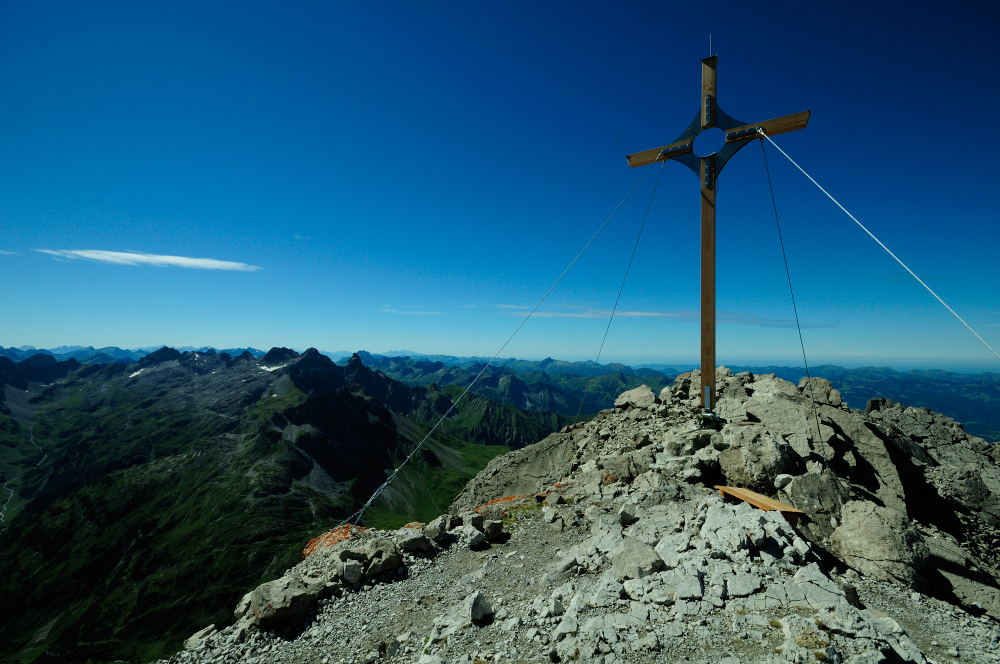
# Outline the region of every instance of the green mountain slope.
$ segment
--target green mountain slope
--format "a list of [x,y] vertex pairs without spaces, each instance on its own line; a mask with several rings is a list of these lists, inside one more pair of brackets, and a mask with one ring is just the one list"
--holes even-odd
[[[571,363],[548,360],[539,362],[510,360],[497,367],[490,367],[472,388],[473,393],[497,403],[511,405],[525,411],[549,411],[573,418],[578,413],[593,413],[613,406],[614,400],[623,391],[646,384],[657,392],[673,382],[673,377],[667,377],[661,372],[649,370],[638,373],[623,365],[605,365],[597,366],[592,363]],[[483,368],[483,363],[461,366],[405,357],[386,357],[360,353],[359,357],[369,363],[369,367],[397,380],[413,386],[468,386]],[[539,367],[569,370],[565,372],[550,372]],[[593,377],[586,373],[587,368],[594,372]]]
[[[470,392],[463,400],[457,401],[465,389],[454,384],[440,390],[453,402],[458,402],[454,415],[443,422],[441,429],[473,442],[491,445],[505,444],[516,449],[537,442],[550,433],[574,422],[575,418],[548,411],[522,410],[508,404],[501,404]],[[428,389],[429,397],[437,392],[437,387],[432,384]]]
[[[249,355],[183,353],[164,348],[133,364],[79,365],[48,386],[27,379],[5,386],[4,414],[0,415],[0,472],[4,472],[9,501],[0,540],[0,654],[14,662],[145,661],[175,652],[181,641],[206,623],[227,624],[236,599],[261,582],[273,578],[299,559],[306,542],[353,512],[428,432],[434,414],[451,405],[450,393],[410,387],[368,370],[359,362],[340,368],[313,350],[301,355],[278,348],[258,360]],[[364,523],[392,526],[437,515],[491,458],[510,449],[498,443],[545,435],[560,423],[556,415],[521,415],[515,410],[471,401],[427,445],[366,515]],[[492,421],[508,427],[503,431],[490,431]]]

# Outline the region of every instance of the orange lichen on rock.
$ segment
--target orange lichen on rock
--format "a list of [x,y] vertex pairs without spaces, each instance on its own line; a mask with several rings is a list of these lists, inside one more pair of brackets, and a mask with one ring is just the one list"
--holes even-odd
[[[492,511],[498,510],[504,512],[505,503],[512,503],[516,501],[526,500],[532,497],[538,502],[547,502],[547,497],[557,490],[571,487],[573,483],[567,482],[557,482],[550,489],[532,494],[507,496],[494,499],[479,507],[475,508],[475,513],[481,513],[485,510]],[[498,504],[501,507],[497,508]]]
[[479,514],[482,510],[490,508],[495,505],[524,499],[528,497],[527,495],[515,495],[513,496],[508,496],[494,499],[479,507],[473,510]]
[[348,524],[344,524],[309,541],[306,547],[303,551],[303,559],[307,558],[320,550],[331,547],[366,531],[368,529]]
[[406,529],[421,528],[427,524],[418,521],[414,521],[409,523],[401,527]]

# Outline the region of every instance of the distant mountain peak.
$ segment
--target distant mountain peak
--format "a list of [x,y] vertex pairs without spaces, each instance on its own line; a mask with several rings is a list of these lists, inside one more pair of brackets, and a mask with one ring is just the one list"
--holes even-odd
[[164,346],[139,360],[138,364],[143,367],[150,366],[166,362],[175,360],[181,357],[181,353],[176,349]]
[[292,349],[281,347],[272,347],[260,360],[263,365],[270,365],[281,364],[300,357],[299,353]]

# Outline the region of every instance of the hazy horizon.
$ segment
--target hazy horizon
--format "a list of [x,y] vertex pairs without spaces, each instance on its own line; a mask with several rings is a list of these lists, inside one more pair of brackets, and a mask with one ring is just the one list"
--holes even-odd
[[[940,370],[958,373],[999,373],[1000,369],[984,362],[962,358],[932,358],[841,356],[808,358],[810,368],[826,365],[837,366],[849,369],[870,367],[891,369],[902,372],[913,369],[922,370]],[[393,349],[378,351],[363,347],[352,350],[323,348],[315,345],[301,347],[284,344],[257,345],[253,344],[202,345],[186,344],[146,344],[128,347],[106,344],[99,346],[91,344],[63,344],[47,347],[32,344],[6,345],[0,343],[0,347],[39,350],[102,348],[117,348],[130,351],[157,349],[163,347],[178,349],[192,349],[211,348],[217,350],[228,348],[253,348],[265,352],[276,347],[286,347],[301,353],[308,348],[315,348],[325,354],[348,356],[353,353],[363,351],[382,356],[411,355],[455,357],[461,359],[474,359],[489,360],[492,355]],[[636,356],[601,357],[600,365],[619,363],[635,368],[657,365],[685,370],[700,367],[700,361],[696,358],[664,358]],[[731,358],[725,357],[716,360],[718,366],[803,368],[802,358],[784,357]],[[516,356],[502,354],[497,361],[516,359],[530,361],[549,359],[571,362],[582,362],[593,361],[594,357],[560,356],[554,352],[549,354]],[[64,350],[63,354],[76,350]]]

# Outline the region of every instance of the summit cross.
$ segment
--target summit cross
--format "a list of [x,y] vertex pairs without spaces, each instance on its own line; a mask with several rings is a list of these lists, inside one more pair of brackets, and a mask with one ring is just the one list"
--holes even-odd
[[[692,169],[701,181],[701,361],[702,403],[705,413],[712,412],[715,401],[716,297],[715,279],[716,247],[716,185],[719,172],[737,151],[752,140],[805,128],[810,115],[810,110],[757,123],[747,123],[736,120],[722,111],[717,102],[716,83],[717,55],[702,60],[701,108],[691,125],[673,142],[665,146],[627,155],[626,159],[632,168],[668,160],[679,161]],[[694,151],[695,138],[704,130],[718,127],[725,131],[725,142],[719,150],[706,156],[697,156]]]

